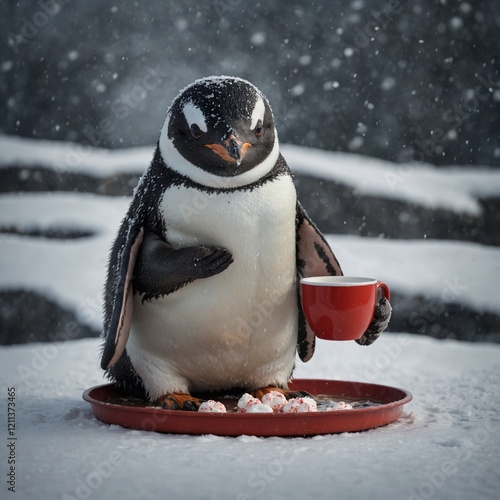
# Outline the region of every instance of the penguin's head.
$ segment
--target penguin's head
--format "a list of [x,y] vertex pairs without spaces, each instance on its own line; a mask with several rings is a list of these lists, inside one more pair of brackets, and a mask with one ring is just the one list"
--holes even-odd
[[167,165],[174,170],[200,184],[212,187],[240,187],[255,182],[270,172],[279,157],[279,145],[272,112],[266,97],[254,86],[241,78],[220,76],[201,79],[186,87],[174,100],[169,110],[160,135],[160,151]]

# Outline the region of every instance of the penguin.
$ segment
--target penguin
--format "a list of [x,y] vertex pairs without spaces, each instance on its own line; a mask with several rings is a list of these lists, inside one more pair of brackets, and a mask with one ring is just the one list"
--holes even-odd
[[[118,388],[170,409],[196,410],[202,400],[194,395],[208,392],[238,390],[249,392],[259,397],[272,390],[287,392],[295,364],[296,352],[304,363],[313,356],[316,338],[305,319],[300,300],[299,277],[342,275],[341,266],[327,242],[298,200],[291,172],[280,151],[272,110],[265,95],[251,83],[238,77],[213,76],[198,80],[183,89],[170,106],[150,165],[140,180],[111,250],[104,294],[104,322],[101,367]],[[390,303],[383,298],[376,308],[372,323],[358,342],[363,345],[371,344],[387,326],[391,313]]]

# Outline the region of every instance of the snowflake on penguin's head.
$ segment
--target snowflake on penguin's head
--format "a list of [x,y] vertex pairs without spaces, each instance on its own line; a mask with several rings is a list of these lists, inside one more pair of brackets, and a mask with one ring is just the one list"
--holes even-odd
[[219,111],[219,103],[223,100],[225,109],[229,110],[233,118],[239,118],[244,117],[250,119],[251,115],[259,96],[269,105],[267,97],[256,87],[251,83],[243,78],[231,76],[210,76],[197,80],[185,87],[181,91],[173,101],[170,108],[177,107],[181,109],[189,103],[198,104],[202,101],[206,107],[208,100],[213,100],[213,106],[209,111],[215,114]]

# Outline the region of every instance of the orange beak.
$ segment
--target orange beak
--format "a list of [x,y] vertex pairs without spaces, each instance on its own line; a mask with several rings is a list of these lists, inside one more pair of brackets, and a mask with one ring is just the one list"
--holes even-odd
[[225,161],[231,163],[236,163],[239,165],[243,159],[248,149],[252,145],[249,143],[242,143],[233,133],[224,141],[224,145],[216,143],[210,144],[205,144],[205,148],[206,147],[210,149],[219,156]]

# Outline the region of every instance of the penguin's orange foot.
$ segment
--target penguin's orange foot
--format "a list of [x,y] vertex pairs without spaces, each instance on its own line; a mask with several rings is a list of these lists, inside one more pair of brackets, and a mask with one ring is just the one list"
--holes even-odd
[[287,399],[302,397],[309,397],[314,399],[312,395],[305,391],[291,391],[275,386],[268,386],[263,388],[252,391],[250,394],[256,398],[261,399],[266,394],[270,392],[275,391],[282,393]]
[[178,410],[197,411],[201,403],[201,400],[192,396],[188,394],[170,393],[165,395],[159,399],[159,403],[163,409],[174,410]]

